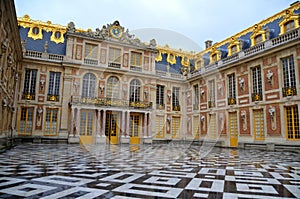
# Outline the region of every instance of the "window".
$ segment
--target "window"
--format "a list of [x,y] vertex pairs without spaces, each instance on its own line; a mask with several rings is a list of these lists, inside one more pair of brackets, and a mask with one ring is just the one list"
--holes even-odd
[[164,116],[156,116],[156,130],[157,134],[156,137],[159,138],[164,138],[165,130],[165,123]]
[[285,107],[286,117],[286,125],[287,139],[290,140],[298,140],[300,139],[299,122],[298,105],[294,106]]
[[209,94],[208,98],[209,96],[208,103],[208,107],[211,108],[215,107],[215,81],[213,80],[211,80],[208,82],[209,86]]
[[217,134],[216,131],[217,130],[216,125],[217,127],[216,118],[216,114],[210,114],[209,117],[209,134],[210,138],[214,138],[215,139]]
[[60,31],[56,31],[54,35],[56,39],[60,39],[61,37],[61,32]]
[[261,69],[259,66],[257,67],[252,68],[252,82],[253,80],[252,85],[253,90],[252,97],[252,101],[261,101],[262,99],[262,84],[261,73]]
[[80,114],[80,135],[87,136],[92,136],[93,128],[93,112],[91,111],[86,111],[82,110]]
[[172,138],[179,138],[180,136],[180,117],[172,117]]
[[193,130],[194,138],[199,138],[200,130],[200,126],[199,117],[198,116],[194,116],[193,119]]
[[193,86],[194,90],[194,110],[198,110],[199,100],[199,89],[198,85],[195,85]]
[[22,134],[31,135],[33,128],[33,114],[34,108],[32,107],[22,107],[21,110],[20,127],[19,131],[21,135]]
[[233,45],[231,48],[231,54],[237,53],[237,45]]
[[113,99],[119,99],[120,97],[120,82],[118,78],[114,76],[112,76],[108,78],[107,83],[107,88],[106,97]]
[[254,41],[255,39],[255,45],[259,44],[260,43],[263,41],[262,38],[262,34],[258,34],[260,35],[255,36]]
[[264,140],[265,136],[264,135],[264,119],[263,110],[261,109],[259,110],[254,110],[253,112],[254,122],[253,120],[254,124],[254,136],[255,140]]
[[32,30],[32,32],[34,35],[38,35],[39,33],[39,28],[38,27],[34,27]]
[[131,66],[135,66],[140,67],[142,66],[142,53],[136,52],[131,52]]
[[173,87],[172,94],[172,103],[173,111],[180,111],[179,98],[179,92],[180,88],[178,87]]
[[88,73],[84,75],[83,79],[82,96],[83,97],[89,97],[91,98],[95,96],[96,79],[95,75],[92,74],[92,73]]
[[45,130],[45,134],[50,135],[55,135],[57,134],[58,118],[58,109],[46,109],[46,115]]
[[237,116],[237,112],[229,112],[229,125],[230,141],[230,146],[233,147],[237,147],[238,143],[237,138],[238,140],[238,129]]
[[217,60],[217,54],[213,54],[212,57],[212,62],[216,62]]
[[292,20],[288,21],[288,22],[284,24],[285,32],[287,32],[293,30],[295,28],[295,24],[294,20]]
[[135,79],[131,81],[130,84],[130,94],[129,98],[130,96],[129,101],[132,102],[139,102],[140,100],[140,96],[141,84],[139,80]]
[[33,69],[26,69],[25,72],[24,86],[23,91],[22,99],[33,100],[35,99],[36,84],[37,70]]
[[92,59],[98,59],[98,45],[92,44],[88,44],[88,42],[85,46],[85,58]]
[[47,99],[50,101],[59,101],[60,85],[60,79],[61,73],[59,72],[50,72],[49,80],[48,95]]
[[296,84],[296,82],[295,69],[293,56],[291,56],[281,59],[282,63],[283,71],[283,75],[284,85],[282,89],[283,95],[283,97],[297,95]]
[[231,105],[236,104],[236,91],[235,74],[231,74],[229,75],[228,76],[228,104]]
[[114,63],[121,64],[121,49],[115,48],[109,48],[109,61],[110,63]]
[[157,85],[156,94],[156,104],[160,106],[161,108],[164,107],[164,90],[165,86],[161,85]]

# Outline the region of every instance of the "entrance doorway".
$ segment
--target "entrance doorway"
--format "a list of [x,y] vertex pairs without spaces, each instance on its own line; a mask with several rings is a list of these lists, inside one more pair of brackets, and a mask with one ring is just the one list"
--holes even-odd
[[130,144],[140,144],[140,131],[141,115],[139,114],[131,114],[130,117]]
[[110,111],[107,111],[106,114],[106,124],[105,128],[106,142],[108,144],[118,144],[118,133],[119,129],[117,124],[118,118],[118,114]]

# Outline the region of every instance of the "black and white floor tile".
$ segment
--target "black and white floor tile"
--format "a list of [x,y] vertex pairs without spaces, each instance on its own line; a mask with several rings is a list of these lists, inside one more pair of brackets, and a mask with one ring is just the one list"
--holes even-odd
[[300,198],[300,154],[291,152],[271,152],[255,150],[239,150],[216,148],[208,146],[197,146],[171,143],[169,144],[132,146],[126,145],[84,145],[86,146],[60,144],[56,145],[28,144],[20,145],[0,155],[0,198],[7,198],[11,199],[28,198],[33,199],[37,198],[48,199],[77,198],[111,198],[118,199],[141,198],[213,198],[236,199],[245,198],[280,199]]

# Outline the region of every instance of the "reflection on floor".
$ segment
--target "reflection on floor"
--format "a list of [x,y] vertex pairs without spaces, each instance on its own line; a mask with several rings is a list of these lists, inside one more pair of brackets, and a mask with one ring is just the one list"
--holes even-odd
[[300,198],[300,154],[289,152],[270,152],[254,150],[238,150],[215,148],[211,146],[197,146],[171,143],[169,144],[132,146],[126,145],[119,146],[87,145],[83,146],[62,144],[58,145],[27,144],[18,146],[0,155],[0,198],[47,198],[51,199],[62,198],[183,198],[226,198],[230,199],[249,198],[273,199],[280,198]]

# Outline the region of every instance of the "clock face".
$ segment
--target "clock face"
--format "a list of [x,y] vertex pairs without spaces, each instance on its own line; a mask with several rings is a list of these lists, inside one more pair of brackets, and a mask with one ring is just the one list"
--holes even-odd
[[112,36],[116,38],[120,38],[122,35],[122,31],[121,27],[117,26],[112,26],[110,30],[111,37]]

